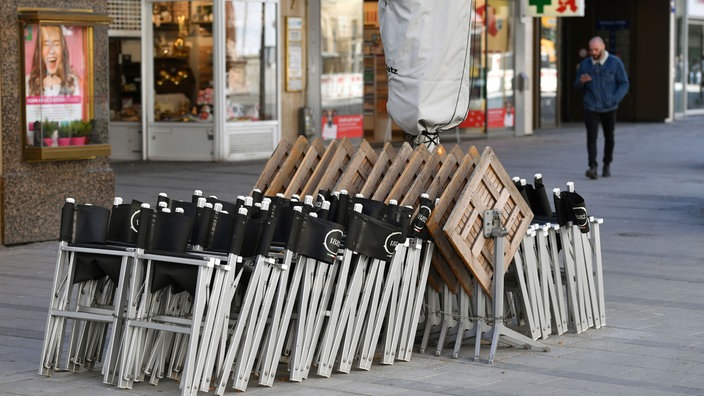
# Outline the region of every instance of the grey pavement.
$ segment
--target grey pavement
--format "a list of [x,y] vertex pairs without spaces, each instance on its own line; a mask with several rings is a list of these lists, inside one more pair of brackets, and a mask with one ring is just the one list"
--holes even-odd
[[[543,173],[546,188],[564,188],[565,182],[574,180],[577,190],[585,199],[590,213],[605,220],[602,229],[607,326],[577,334],[552,335],[542,342],[550,347],[550,352],[499,347],[493,366],[487,363],[488,345],[482,349],[482,361],[473,361],[473,342],[463,346],[459,357],[453,360],[449,348],[440,356],[415,352],[411,361],[385,366],[374,364],[369,372],[354,370],[349,374],[334,373],[329,379],[314,375],[300,384],[278,379],[272,388],[259,387],[252,379],[247,393],[319,395],[365,394],[372,395],[515,395],[590,394],[625,395],[704,395],[704,154],[704,117],[690,117],[667,124],[618,124],[616,135],[616,148],[611,177],[587,181],[585,133],[581,125],[538,131],[532,136],[464,140],[463,149],[473,143],[480,151],[489,144],[511,176],[531,178],[535,172]],[[178,394],[178,383],[164,379],[157,387],[140,382],[129,392],[101,384],[98,370],[56,374],[50,378],[37,375],[57,243],[46,242],[0,248],[0,395]],[[241,163],[114,163],[117,194],[129,199],[152,200],[160,190],[178,198],[188,198],[195,187],[225,199],[249,192],[265,162]],[[451,139],[443,143],[448,147],[455,143]]]

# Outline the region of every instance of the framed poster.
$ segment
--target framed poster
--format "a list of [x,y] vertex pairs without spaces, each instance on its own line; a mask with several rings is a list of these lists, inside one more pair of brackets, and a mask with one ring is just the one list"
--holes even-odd
[[[94,126],[93,53],[93,28],[95,24],[109,22],[110,18],[90,12],[40,9],[36,10],[21,10],[18,15],[20,30],[20,83],[22,87],[22,107],[24,159],[29,161],[55,159],[79,159],[92,157],[109,153],[109,146],[88,140]],[[76,146],[90,146],[87,150]]]

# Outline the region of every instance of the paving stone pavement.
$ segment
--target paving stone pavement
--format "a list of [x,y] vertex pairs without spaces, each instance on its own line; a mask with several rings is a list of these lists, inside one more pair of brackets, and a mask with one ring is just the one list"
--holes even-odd
[[[587,165],[584,127],[575,124],[556,129],[537,131],[533,136],[472,139],[461,142],[462,148],[491,146],[510,175],[531,179],[536,172],[542,173],[547,189],[564,188],[565,182],[574,181],[591,214],[605,219],[601,229],[605,285],[607,326],[577,334],[571,332],[541,341],[551,348],[549,352],[500,347],[493,365],[487,364],[488,345],[482,349],[482,361],[474,362],[473,340],[464,345],[458,358],[452,358],[449,347],[440,355],[414,353],[411,361],[385,366],[374,364],[369,372],[354,370],[349,374],[334,373],[329,379],[313,375],[301,383],[285,381],[283,371],[272,388],[259,387],[253,379],[246,393],[299,395],[592,395],[704,395],[704,154],[704,117],[689,117],[670,123],[617,124],[615,157],[611,178],[585,179]],[[52,241],[0,248],[0,395],[86,395],[111,394],[134,395],[178,394],[178,383],[165,379],[157,386],[140,383],[128,392],[101,383],[99,370],[56,374],[52,377],[41,377],[37,372],[58,242]],[[195,187],[225,199],[249,192],[265,162],[235,163],[189,163],[115,162],[116,194],[128,198],[152,201],[160,190],[178,198],[188,198]],[[442,143],[448,148],[455,143],[450,138]]]

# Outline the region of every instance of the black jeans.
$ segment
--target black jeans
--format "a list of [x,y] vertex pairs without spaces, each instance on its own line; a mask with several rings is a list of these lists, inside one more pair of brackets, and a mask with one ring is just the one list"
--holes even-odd
[[615,142],[614,135],[616,115],[616,110],[612,111],[600,113],[591,111],[585,109],[585,122],[587,133],[588,166],[591,168],[597,167],[597,141],[599,124],[601,124],[604,135],[604,150],[603,163],[608,164],[612,163],[614,146]]

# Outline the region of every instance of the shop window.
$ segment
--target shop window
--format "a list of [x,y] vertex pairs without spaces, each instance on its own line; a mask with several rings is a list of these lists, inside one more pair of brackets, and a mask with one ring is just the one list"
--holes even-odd
[[470,94],[470,108],[466,119],[459,127],[464,128],[479,128],[485,130],[493,128],[512,128],[514,124],[514,103],[513,90],[514,64],[512,42],[511,38],[512,28],[510,24],[513,17],[511,11],[512,7],[508,0],[476,0],[475,5],[475,14],[473,18],[472,39],[472,62],[471,66],[472,90]]
[[688,58],[688,74],[686,77],[686,98],[687,110],[704,109],[704,80],[703,76],[704,70],[704,25],[690,23],[688,30],[688,48],[687,52]]
[[[354,138],[363,136],[364,56],[363,52],[364,32],[363,2],[358,0],[321,0],[321,44],[322,70],[320,78],[321,92],[321,134],[324,139],[330,139],[348,137]],[[385,81],[385,73],[381,73],[379,77]]]
[[140,39],[111,37],[109,40],[110,78],[110,121],[135,122],[141,121],[141,91],[142,93]]
[[213,20],[212,1],[180,1],[175,2],[155,2],[152,6],[152,18],[154,37],[154,120],[158,122],[212,122],[213,97],[212,93],[213,81],[213,45],[212,26]]
[[539,126],[542,128],[557,126],[557,103],[558,79],[557,48],[559,47],[558,36],[558,18],[554,17],[541,17],[539,21],[540,49],[540,65],[539,80],[540,102],[538,103],[539,111]]
[[675,53],[674,84],[673,90],[674,108],[675,113],[683,114],[685,111],[686,96],[685,83],[685,71],[686,55],[684,45],[687,24],[685,11],[686,7],[684,0],[676,0],[674,8],[675,12],[675,38],[676,42]]
[[227,1],[226,6],[225,48],[226,54],[226,104],[225,108],[227,121],[277,120],[278,78],[277,55],[278,52],[277,2],[235,1]]

